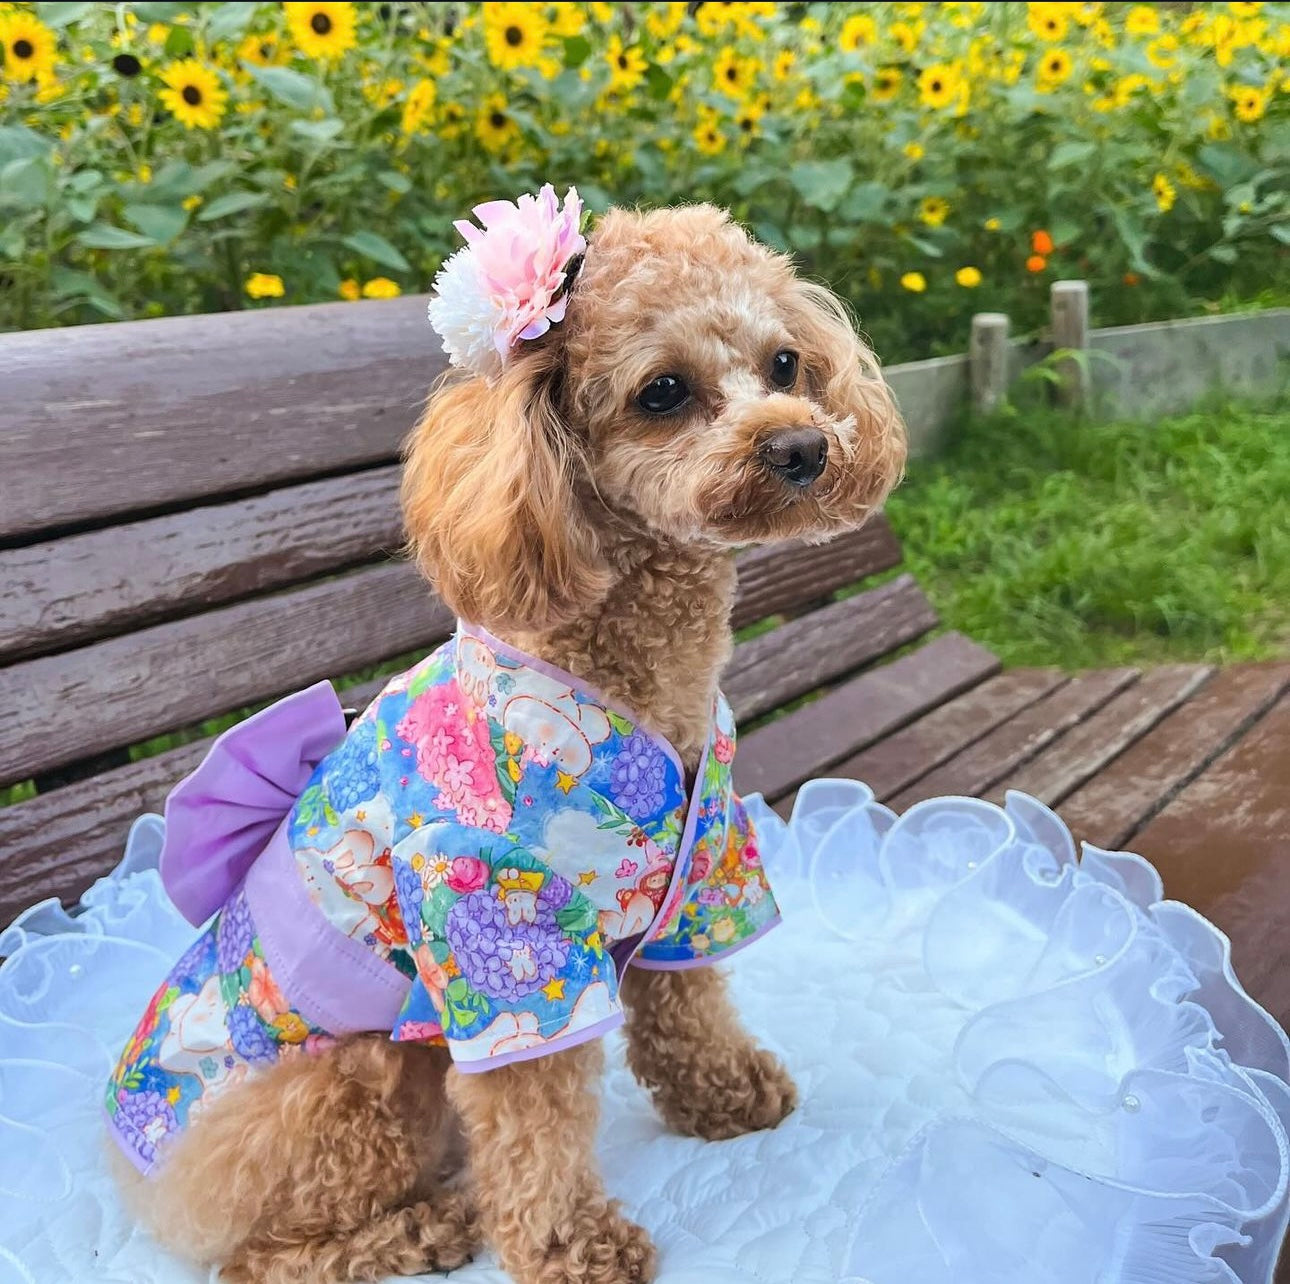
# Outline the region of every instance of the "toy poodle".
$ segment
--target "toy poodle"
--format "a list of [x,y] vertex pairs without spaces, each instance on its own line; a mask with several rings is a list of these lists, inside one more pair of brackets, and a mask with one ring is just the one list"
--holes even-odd
[[[246,1284],[357,1280],[459,1267],[486,1241],[518,1284],[633,1284],[653,1277],[655,1248],[607,1194],[594,1159],[603,1032],[622,1023],[628,1064],[672,1130],[714,1141],[777,1125],[795,1106],[795,1087],[782,1065],[744,1031],[713,963],[773,925],[777,915],[745,811],[729,785],[735,732],[717,680],[730,653],[736,546],[791,539],[822,540],[861,524],[882,502],[904,465],[904,430],[890,393],[838,300],[711,206],[606,213],[585,238],[575,192],[560,207],[549,187],[538,196],[484,205],[437,281],[431,317],[453,362],[407,442],[402,498],[410,551],[461,623],[453,640],[392,683],[350,727],[323,683],[244,723],[169,800],[162,874],[178,906],[197,924],[219,912],[159,989],[110,1082],[106,1106],[119,1147],[148,1176],[123,1172],[134,1206],[163,1243]],[[261,830],[219,818],[243,806],[252,769],[286,794]],[[291,757],[285,783],[270,760]]]

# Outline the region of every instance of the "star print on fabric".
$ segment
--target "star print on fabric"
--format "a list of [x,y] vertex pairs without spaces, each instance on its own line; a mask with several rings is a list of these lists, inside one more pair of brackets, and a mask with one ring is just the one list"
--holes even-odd
[[565,982],[564,978],[554,978],[542,988],[542,993],[548,1000],[553,1002],[564,998],[564,990]]
[[409,825],[414,829],[420,828],[424,822],[424,817],[418,812],[413,812],[408,818]]
[[577,881],[579,886],[586,886],[591,884],[595,881],[596,875],[595,869],[589,869],[579,873]]
[[569,793],[576,783],[575,777],[561,770],[558,770],[556,783],[559,790],[566,795]]

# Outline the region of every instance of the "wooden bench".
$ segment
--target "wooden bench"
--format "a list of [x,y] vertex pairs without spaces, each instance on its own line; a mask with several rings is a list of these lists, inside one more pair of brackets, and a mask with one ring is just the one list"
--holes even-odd
[[[397,449],[441,363],[418,298],[95,326],[0,336],[0,788],[24,781],[30,796],[0,809],[0,925],[27,903],[52,894],[71,901],[118,860],[130,820],[150,808],[202,757],[208,735],[145,758],[131,747],[267,701],[317,680],[368,670],[377,676],[342,691],[347,703],[361,704],[390,672],[447,636],[454,621],[407,564],[398,561]],[[909,575],[894,575],[901,549],[884,520],[824,547],[782,546],[742,554],[735,626],[744,632],[723,683],[745,730],[735,771],[739,785],[786,810],[803,780],[824,773],[862,778],[897,809],[937,792],[997,796],[1015,786],[1058,806],[1079,835],[1105,846],[1131,845],[1159,865],[1170,894],[1193,904],[1236,936],[1236,963],[1249,989],[1283,1021],[1290,1017],[1290,968],[1284,965],[1290,900],[1277,863],[1290,822],[1290,664],[1109,670],[1070,675],[1040,668],[1001,672],[997,658],[965,636],[942,632],[930,603]]]

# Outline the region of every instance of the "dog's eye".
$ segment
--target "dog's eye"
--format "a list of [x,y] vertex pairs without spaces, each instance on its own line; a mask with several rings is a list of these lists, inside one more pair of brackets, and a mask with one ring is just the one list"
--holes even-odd
[[637,403],[640,408],[651,414],[665,414],[677,410],[690,399],[690,391],[684,380],[677,376],[668,374],[656,378],[646,385],[637,396]]
[[793,386],[796,381],[798,370],[798,357],[795,352],[784,350],[777,353],[773,359],[771,369],[771,381],[780,388],[788,388]]

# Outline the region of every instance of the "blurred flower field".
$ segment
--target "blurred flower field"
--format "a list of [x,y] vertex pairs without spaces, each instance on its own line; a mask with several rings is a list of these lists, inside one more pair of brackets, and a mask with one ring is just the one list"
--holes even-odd
[[1095,320],[1110,324],[1290,298],[1290,4],[912,3],[840,4],[351,4],[317,3],[0,4],[0,329],[423,291],[456,238],[451,223],[481,199],[575,183],[594,210],[612,202],[717,201],[849,298],[885,360],[961,349],[973,311],[1006,310],[1020,329],[1041,323],[1052,278],[1083,275],[1093,283]]

